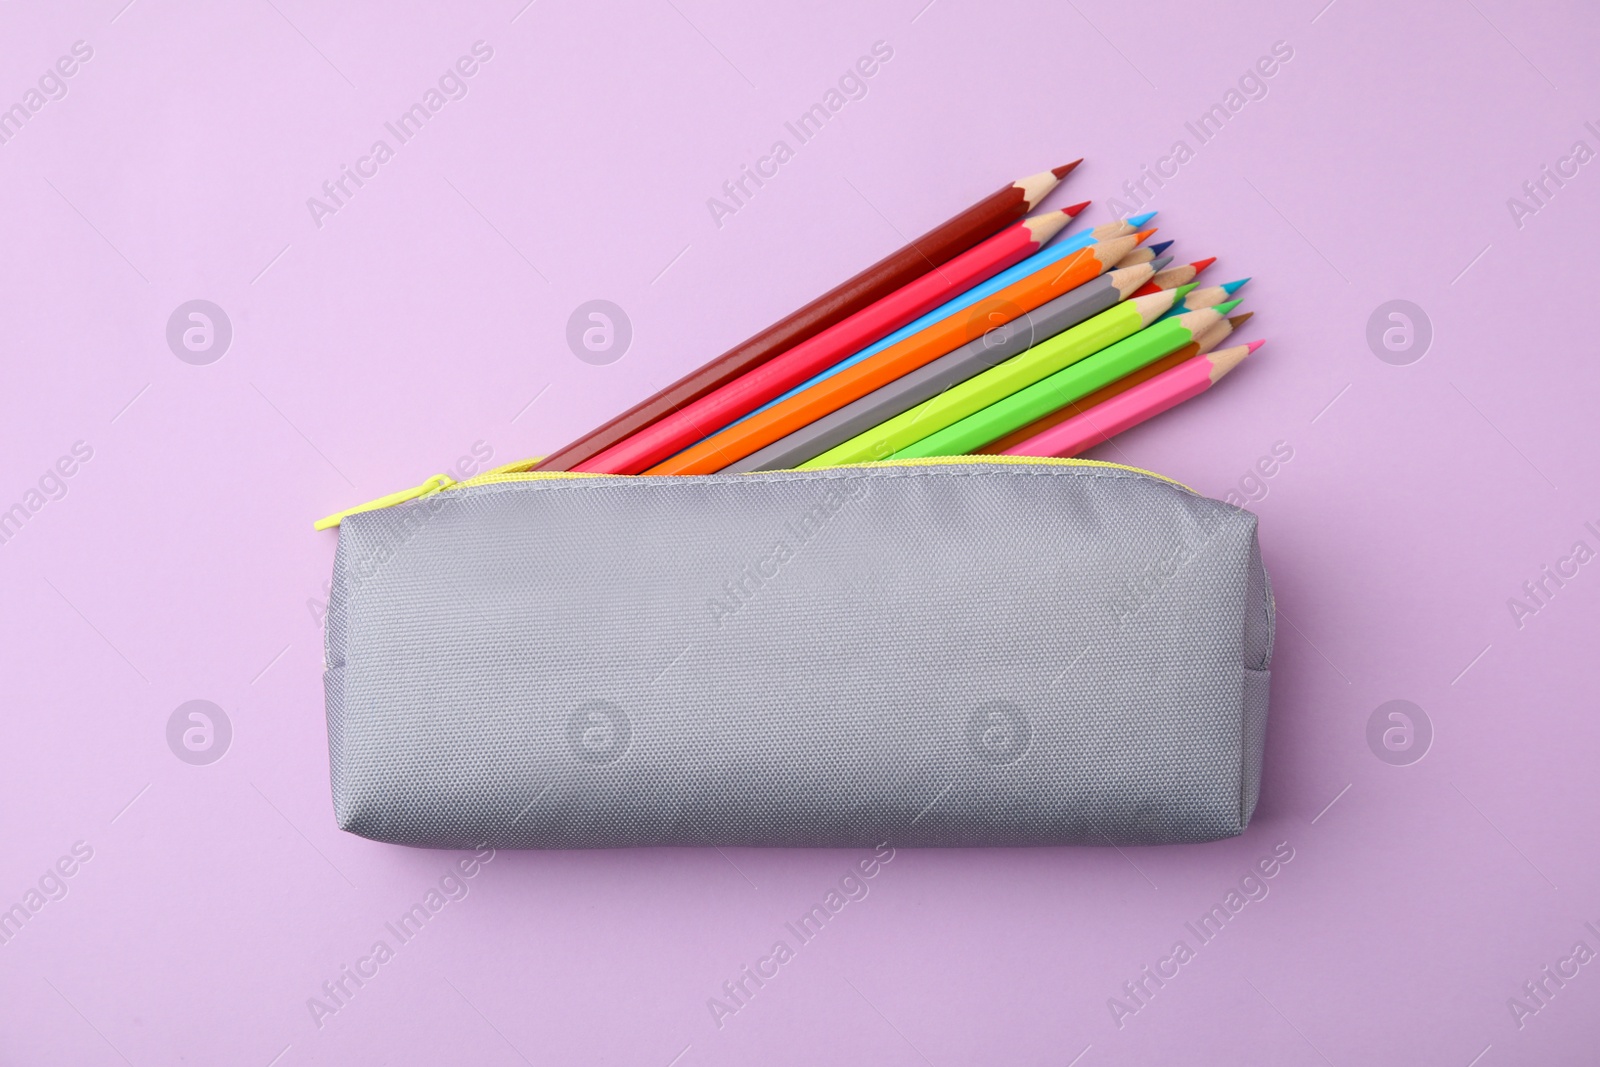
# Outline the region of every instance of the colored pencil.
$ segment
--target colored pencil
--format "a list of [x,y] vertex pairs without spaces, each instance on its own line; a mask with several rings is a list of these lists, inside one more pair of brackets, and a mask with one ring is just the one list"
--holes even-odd
[[989,370],[983,372],[800,465],[803,470],[884,459],[1022,389],[1143,330],[1158,318],[1182,293],[1181,288],[1126,300]]
[[1148,263],[1111,271],[971,341],[957,349],[880,387],[724,469],[727,473],[787,469],[804,462],[1070,328],[1137,289],[1154,273]]
[[1059,262],[1046,267],[973,305],[966,314],[954,315],[748,419],[738,422],[647,470],[646,475],[705,474],[719,471],[883,386],[962,347],[973,340],[1062,295],[1088,291],[1082,299],[1096,310],[1118,302],[1123,294],[1099,276],[1137,241],[1134,235],[1092,245]]
[[568,471],[656,421],[873,304],[951,260],[1025,217],[1081,160],[1010,183],[664,389],[548,456],[535,469],[553,471]]
[[1253,316],[1254,312],[1244,312],[1214,325],[1194,341],[1178,350],[1119,379],[1086,396],[1042,417],[975,450],[975,454],[1000,454],[1093,407],[1197,355],[1206,353],[1220,345],[1232,332]]
[[1248,277],[1219,285],[1193,289],[1169,311],[1165,317],[1169,317],[1189,311],[1217,305],[1229,299],[1250,280]]
[[595,456],[576,465],[575,470],[588,473],[636,474],[673,455],[848,355],[1034,253],[1070,220],[1070,215],[1058,210],[1025,219],[816,335],[665,416]]
[[1206,355],[1198,355],[1114,397],[1007,451],[1006,455],[1072,457],[1113,437],[1206,391],[1264,342],[1258,340],[1245,345],[1234,346]]
[[1224,317],[1237,303],[1232,301],[1214,308],[1199,310],[1155,324],[1087,358],[1038,381],[894,453],[893,458],[915,458],[966,454],[1045,414],[1090,393],[1187,344]]
[[1140,296],[1172,288],[1189,283],[1201,272],[1215,262],[1215,256],[1192,263],[1170,268],[1156,275],[1146,287],[1144,291],[1134,295]]
[[1161,256],[1174,242],[1170,240],[1136,248],[1115,265],[1116,269],[1151,262]]
[[1157,212],[1151,211],[1119,221],[1104,224],[1084,233],[1061,238],[1047,248],[944,304],[787,392],[757,410],[754,414],[785,400],[905,339],[1021,279],[1087,246],[1138,233],[1141,243],[1157,230],[1139,231]]

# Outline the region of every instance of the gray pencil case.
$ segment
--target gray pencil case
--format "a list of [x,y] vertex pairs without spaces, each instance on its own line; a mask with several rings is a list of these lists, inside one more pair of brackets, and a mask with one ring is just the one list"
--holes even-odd
[[951,846],[1191,842],[1240,834],[1255,808],[1261,775],[1274,614],[1252,514],[1139,470],[1083,461],[968,457],[761,474],[635,477],[530,473],[524,463],[456,484],[447,478],[323,521],[341,526],[327,619],[325,687],[334,809],[341,828],[377,840],[429,847],[580,848],[656,845]]

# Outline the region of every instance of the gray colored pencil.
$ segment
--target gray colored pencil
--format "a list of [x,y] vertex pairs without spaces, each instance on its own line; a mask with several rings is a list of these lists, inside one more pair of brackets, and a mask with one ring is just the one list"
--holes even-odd
[[805,426],[722,470],[724,474],[788,469],[805,462],[972,377],[1119,303],[1151,279],[1160,267],[1160,260],[1110,271],[997,328]]

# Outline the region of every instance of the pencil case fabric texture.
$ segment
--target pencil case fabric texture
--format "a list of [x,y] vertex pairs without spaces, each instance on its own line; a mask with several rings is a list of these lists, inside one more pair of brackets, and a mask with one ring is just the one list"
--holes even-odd
[[1132,469],[1078,462],[977,457],[796,472],[690,477],[523,476],[463,486],[344,518],[336,555],[326,637],[325,687],[334,805],[341,828],[372,839],[426,847],[565,848],[678,845],[825,846],[970,846],[1190,842],[1238,835],[1250,820],[1260,786],[1274,612],[1252,514]]

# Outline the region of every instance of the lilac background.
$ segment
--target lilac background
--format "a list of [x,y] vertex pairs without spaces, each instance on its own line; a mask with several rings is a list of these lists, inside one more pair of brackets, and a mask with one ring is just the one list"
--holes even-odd
[[[384,8],[278,0],[57,3],[0,2],[0,106],[16,101],[79,39],[95,54],[0,153],[5,222],[0,301],[7,383],[0,395],[0,509],[19,501],[79,439],[94,455],[0,550],[7,754],[0,786],[0,907],[19,900],[79,840],[94,854],[0,951],[0,1061],[88,1064],[613,1063],[1484,1064],[1576,1063],[1600,1043],[1600,965],[1589,964],[1519,1029],[1506,1001],[1600,926],[1594,655],[1600,564],[1590,563],[1519,629],[1506,601],[1599,525],[1593,315],[1600,164],[1590,164],[1519,228],[1505,202],[1600,121],[1597,20],[1584,4],[1471,0],[1115,4],[819,3],[802,10],[710,0],[648,0],[606,9],[548,0]],[[1013,176],[1088,156],[1051,204],[1108,199],[1281,39],[1294,57],[1155,198],[1176,253],[1221,256],[1213,281],[1251,273],[1249,337],[1271,343],[1215,392],[1100,451],[1224,496],[1281,440],[1294,451],[1255,506],[1282,610],[1264,800],[1242,839],[1196,847],[902,853],[720,1029],[706,1006],[859,858],[852,851],[663,850],[607,854],[499,854],[320,1029],[307,1006],[458,858],[341,835],[330,816],[316,610],[335,544],[312,518],[419,481],[486,447],[497,464],[555,448]],[[878,39],[895,55],[834,121],[720,229],[705,204]],[[495,49],[468,87],[319,229],[305,204],[478,39]],[[1280,841],[1295,859],[1121,1029],[1106,1004],[1177,939]],[[633,321],[632,349],[608,367],[581,363],[564,342],[568,314],[593,297],[617,301]],[[225,308],[236,336],[221,361],[196,367],[175,359],[163,333],[175,307],[198,297]],[[1396,697],[1422,706],[1437,733],[1426,759],[1396,768],[1368,750],[1368,715]],[[190,767],[167,748],[167,717],[187,699],[216,701],[236,731],[220,762]],[[1420,362],[1393,367],[1368,350],[1367,317],[1394,297],[1425,308],[1436,337]]]

